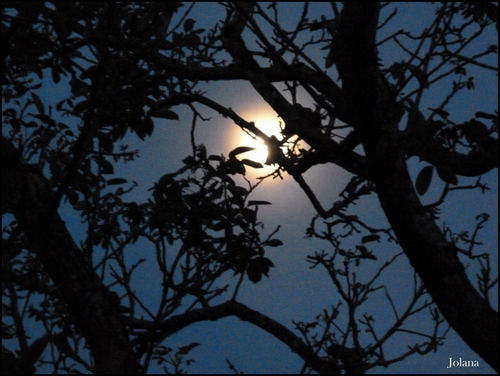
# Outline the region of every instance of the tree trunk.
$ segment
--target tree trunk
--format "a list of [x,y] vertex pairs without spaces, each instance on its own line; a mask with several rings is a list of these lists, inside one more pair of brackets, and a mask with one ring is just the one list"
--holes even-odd
[[140,373],[132,351],[126,329],[120,319],[118,299],[111,299],[112,295],[96,274],[90,262],[76,245],[57,211],[52,199],[53,195],[47,180],[37,168],[26,164],[18,157],[19,153],[6,138],[2,136],[2,211],[12,213],[22,229],[28,242],[29,251],[35,253],[61,295],[62,299],[69,307],[75,326],[86,338],[95,363],[95,374],[129,374]]
[[499,367],[498,348],[498,315],[472,285],[459,259],[456,246],[449,242],[421,203],[415,192],[407,167],[403,149],[399,137],[398,125],[402,112],[378,66],[375,38],[379,6],[375,2],[359,3],[346,2],[342,11],[338,28],[332,44],[332,56],[340,74],[350,113],[354,118],[352,125],[361,135],[371,174],[370,179],[374,181],[381,205],[405,253],[448,323],[473,350],[498,371]]

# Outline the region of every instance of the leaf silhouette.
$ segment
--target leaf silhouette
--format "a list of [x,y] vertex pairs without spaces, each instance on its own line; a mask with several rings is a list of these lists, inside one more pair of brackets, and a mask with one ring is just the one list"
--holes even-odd
[[178,354],[181,355],[185,355],[189,353],[192,349],[200,345],[199,343],[195,342],[194,342],[190,344],[185,346],[180,346],[179,349]]
[[247,159],[242,159],[241,161],[242,163],[254,168],[262,168],[264,167],[261,163],[257,162]]
[[283,245],[283,242],[281,240],[277,239],[272,239],[268,241],[265,244],[272,247],[277,247]]
[[257,205],[271,205],[273,204],[267,201],[259,200],[251,200],[248,202],[248,206]]
[[252,147],[242,146],[236,148],[229,153],[229,158],[235,158],[236,155],[254,150],[256,149]]
[[112,178],[107,181],[108,185],[114,185],[123,184],[127,182],[127,180],[122,178]]
[[191,31],[193,29],[195,22],[195,20],[190,18],[188,20],[187,18],[183,25],[183,28],[186,33]]
[[380,236],[376,234],[370,234],[372,235],[367,235],[362,238],[362,243],[364,244],[369,242],[376,241],[380,239]]
[[422,169],[417,177],[416,182],[416,189],[418,194],[420,195],[424,195],[427,191],[430,185],[432,178],[434,166],[427,166]]
[[152,117],[161,118],[173,120],[179,120],[179,116],[173,111],[167,108],[162,108],[150,111],[150,114]]
[[443,166],[438,166],[437,169],[438,176],[446,183],[450,184],[455,185],[459,182],[457,176],[452,170],[449,166],[445,165]]

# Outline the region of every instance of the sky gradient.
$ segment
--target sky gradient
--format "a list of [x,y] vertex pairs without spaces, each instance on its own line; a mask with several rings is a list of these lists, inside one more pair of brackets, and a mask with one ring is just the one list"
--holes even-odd
[[[331,251],[331,246],[324,241],[306,238],[306,230],[316,212],[305,194],[289,175],[282,178],[265,179],[249,199],[270,201],[272,205],[259,207],[259,219],[264,225],[261,235],[265,237],[280,226],[277,237],[285,243],[282,247],[268,249],[267,255],[275,264],[268,278],[264,277],[260,283],[254,284],[247,280],[243,283],[238,297],[239,301],[292,329],[294,321],[314,321],[317,315],[338,303],[339,296],[326,271],[319,267],[311,271],[307,256],[323,250]],[[169,338],[164,344],[172,347],[186,345],[192,342],[201,343],[189,354],[196,361],[185,369],[190,373],[231,373],[226,358],[243,373],[266,374],[281,374],[298,373],[304,362],[286,346],[267,333],[241,320],[232,317],[213,322],[195,324]],[[139,151],[139,157],[134,162],[117,165],[115,175],[139,183],[138,187],[126,196],[129,201],[145,202],[151,194],[150,190],[160,177],[183,166],[182,160],[190,154],[192,114],[189,108],[180,106],[174,109],[180,120],[156,119],[154,135],[142,141],[134,134],[128,134],[122,142]],[[443,206],[440,225],[449,226],[457,232],[473,230],[478,214],[487,213],[491,216],[481,232],[482,249],[492,254],[492,265],[498,265],[498,173],[496,169],[480,178],[491,189],[483,195],[476,191],[455,191]],[[388,368],[375,368],[367,373],[394,374],[409,373],[466,374],[471,373],[488,374],[494,372],[450,329],[443,347],[424,356],[414,355]],[[246,120],[255,122],[268,136],[275,133],[281,121],[249,84],[242,81],[221,81],[199,84],[207,97],[233,110]],[[196,108],[207,121],[198,121],[195,132],[196,143],[205,145],[209,154],[228,156],[229,152],[239,146],[256,146],[255,142],[229,119],[198,103]],[[478,111],[492,112],[498,108],[498,84],[480,70],[471,68],[476,80],[475,89],[450,102],[447,108],[455,118],[469,119]],[[338,197],[352,175],[333,164],[313,167],[304,176],[325,208],[329,207]],[[151,247],[139,241],[126,250],[135,258],[151,257],[135,275],[134,287],[137,294],[154,307],[157,303],[161,280]],[[410,298],[413,281],[413,269],[403,254],[383,275],[378,284],[384,284],[397,306],[403,308]],[[379,39],[398,29],[421,30],[433,15],[431,6],[421,3],[396,3],[383,11],[382,19],[388,15],[394,6],[398,7],[397,17],[379,34]],[[364,309],[375,318],[376,327],[382,331],[395,320],[384,290],[374,293]],[[215,3],[197,3],[188,17],[196,19],[196,27],[209,29],[226,16],[223,7]],[[375,227],[385,227],[387,223],[376,196],[372,195],[362,199],[350,213],[358,215]],[[370,243],[368,247],[379,259],[372,269],[366,261],[359,277],[369,279],[385,261],[389,260],[401,250],[390,242]],[[85,237],[86,228],[69,205],[65,203],[60,211],[77,242]],[[386,357],[396,356],[418,340],[402,333],[393,338],[391,346],[386,346]],[[422,109],[426,111],[442,101],[449,81],[434,87],[424,99]],[[382,61],[389,64],[406,58],[400,50],[384,46],[379,50]],[[294,3],[283,3],[283,24],[291,23],[299,17],[301,8]],[[424,203],[434,202],[439,196],[444,184],[435,177],[433,187],[421,198]],[[480,368],[447,368],[451,359],[479,360]],[[431,327],[426,314],[413,317],[408,323],[415,331]],[[319,20],[323,14],[332,17],[328,3],[312,3],[313,15]],[[246,177],[252,182],[257,182],[257,177],[270,173],[272,169],[255,170],[248,166]],[[414,157],[409,161],[410,173],[414,179],[425,164]],[[56,102],[61,94],[59,86],[50,88],[43,94],[46,100]],[[261,152],[244,154],[240,158],[248,158],[263,163],[266,156]],[[325,51],[318,51],[313,57],[319,66],[324,67]],[[299,102],[312,108],[312,99],[300,92]],[[497,34],[486,34],[483,43],[497,44]],[[354,249],[360,239],[346,239],[345,246]],[[178,22],[185,14],[186,6],[176,14],[172,24]],[[460,178],[460,184],[474,184],[478,178]],[[498,286],[494,290],[494,308],[498,309]],[[239,277],[227,276],[228,281],[233,287]],[[468,269],[471,276],[478,272],[477,264]],[[159,367],[152,366],[150,373],[162,373]],[[256,41],[247,35],[249,45]]]

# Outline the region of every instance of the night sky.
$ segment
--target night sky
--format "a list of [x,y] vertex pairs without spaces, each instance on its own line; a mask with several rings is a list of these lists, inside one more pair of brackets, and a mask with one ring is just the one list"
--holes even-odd
[[[264,224],[263,237],[281,226],[278,236],[285,246],[269,249],[267,255],[276,264],[269,276],[257,284],[244,281],[238,300],[293,329],[292,321],[313,321],[322,310],[336,304],[340,297],[322,268],[310,269],[305,257],[330,246],[322,241],[305,238],[306,229],[315,213],[305,195],[289,175],[282,179],[266,179],[249,199],[272,201],[271,206],[261,206],[258,217]],[[194,341],[202,344],[189,354],[197,361],[187,368],[188,373],[230,373],[226,358],[244,373],[298,373],[303,365],[302,360],[269,334],[235,318],[227,318],[214,322],[196,324],[166,340],[168,346],[184,345]],[[116,167],[116,175],[140,184],[127,198],[139,202],[148,199],[148,191],[161,176],[182,166],[182,161],[190,152],[191,114],[187,107],[175,108],[180,120],[157,119],[153,136],[141,141],[133,134],[127,135],[123,142],[140,151],[140,157],[135,162]],[[498,233],[498,173],[496,169],[480,179],[492,189],[483,195],[473,190],[454,193],[443,207],[441,218],[456,231],[473,229],[476,215],[486,212],[491,216],[481,233],[482,248],[492,254],[492,265],[497,265]],[[386,369],[377,367],[367,373],[493,373],[492,369],[473,352],[450,329],[444,346],[436,352],[423,356],[415,355]],[[277,130],[280,121],[249,84],[236,81],[200,84],[208,97],[235,111],[247,121],[253,121],[271,134]],[[257,146],[255,142],[228,119],[201,105],[195,106],[209,121],[199,123],[196,129],[196,143],[205,145],[209,154],[225,154],[239,146]],[[468,119],[477,111],[494,112],[498,104],[497,81],[491,82],[492,73],[487,76],[477,70],[475,90],[457,97],[447,109],[457,120],[461,117]],[[305,177],[325,207],[331,205],[352,175],[333,165],[313,167]],[[399,9],[398,14],[378,38],[400,29],[421,30],[432,15],[430,3],[396,3]],[[403,305],[411,294],[413,271],[403,254],[379,281],[385,283],[396,303]],[[196,28],[210,28],[225,15],[221,6],[214,3],[197,3],[189,17],[196,20]],[[375,317],[376,324],[381,330],[395,318],[383,292],[378,292],[366,305],[366,310]],[[156,266],[152,263],[136,275],[135,285],[138,295],[148,296],[153,306],[158,292],[154,289]],[[353,212],[382,228],[386,222],[375,195],[360,202]],[[401,251],[395,245],[382,242],[368,245],[379,258],[372,271],[366,262],[362,273],[373,274],[382,263]],[[421,339],[396,336],[392,346],[386,346],[387,356],[398,354]],[[79,239],[85,230],[72,211],[63,208],[62,213],[75,238]],[[389,65],[406,57],[392,45],[380,49],[383,64]],[[438,84],[429,91],[422,108],[434,107],[446,94]],[[446,368],[450,359],[479,360],[480,368]],[[443,183],[439,181],[421,199],[430,203],[439,196]],[[288,13],[283,22],[293,22],[301,8],[293,3],[284,3]],[[313,3],[316,17],[332,15],[327,3]],[[409,320],[416,331],[428,326],[428,314]],[[139,242],[130,248],[141,257],[152,253]],[[413,158],[409,163],[414,178],[425,164]],[[247,166],[247,176],[251,181],[272,170],[254,171]],[[497,45],[497,34],[487,34],[484,43]],[[264,162],[264,153],[249,154],[248,158]],[[321,67],[326,51],[317,51],[316,61]],[[476,179],[459,177],[460,184],[475,183]],[[304,95],[300,102],[305,106],[312,106],[311,99]],[[176,14],[176,20],[185,14],[185,7]],[[46,98],[57,97],[58,92],[46,93]],[[382,19],[390,13],[390,9],[384,9]],[[478,270],[471,265],[471,276]],[[498,310],[498,300],[493,305]]]
[[[313,321],[316,315],[337,302],[336,291],[324,271],[319,268],[311,270],[305,260],[307,255],[328,247],[324,242],[304,238],[305,230],[314,214],[312,206],[292,178],[286,175],[283,179],[267,179],[256,191],[250,199],[271,201],[273,205],[260,208],[259,214],[267,233],[282,225],[278,237],[284,241],[285,246],[269,251],[268,255],[277,266],[258,284],[244,283],[239,297],[240,301],[291,328],[293,320]],[[196,362],[188,368],[189,372],[210,373],[230,373],[225,359],[229,359],[238,369],[246,373],[297,373],[303,364],[287,347],[263,331],[237,319],[231,318],[208,324],[197,324],[172,337],[180,343],[195,341],[202,344],[191,353]],[[141,157],[138,162],[143,168],[124,168],[122,172],[133,180],[144,182],[144,190],[162,175],[181,166],[181,160],[188,152],[191,113],[176,110],[180,116],[180,121],[158,120],[154,137],[136,144],[141,151]],[[477,214],[488,212],[491,216],[482,233],[484,249],[490,251],[496,250],[498,239],[497,169],[481,178],[491,189],[486,195],[475,193],[454,194],[442,209],[447,225],[455,229],[472,230]],[[275,129],[280,120],[247,83],[238,81],[202,84],[206,96],[234,110],[248,121],[253,121],[267,129]],[[370,372],[376,373],[471,373],[471,368],[446,368],[450,359],[480,360],[451,330],[445,344],[439,351],[422,356],[415,355],[386,369],[378,367]],[[255,146],[254,141],[229,120],[198,104],[197,109],[212,120],[197,125],[196,142],[205,144],[209,154],[227,154],[237,146]],[[497,108],[497,85],[477,71],[475,91],[468,92],[450,104],[448,110],[456,117],[470,118],[475,111],[492,111]],[[325,206],[331,203],[342,190],[350,175],[336,166],[314,167],[306,174],[306,178]],[[412,285],[413,271],[403,255],[383,278],[396,302],[404,302]],[[432,14],[424,4],[410,3],[406,5],[398,4],[399,12],[385,32],[402,28],[420,30]],[[189,17],[196,19],[197,27],[209,27],[217,21],[221,8],[214,4],[198,3]],[[394,319],[387,301],[382,295],[374,294],[368,305],[380,326]],[[358,205],[355,211],[378,224],[386,223],[375,197],[370,197]],[[383,243],[372,247],[380,261],[387,259],[399,251],[394,245]],[[422,108],[431,107],[445,95],[438,85],[429,92]],[[404,58],[398,50],[385,47],[379,51],[383,59],[389,59],[387,64]],[[408,340],[401,336],[394,343],[394,355],[419,339]],[[439,196],[442,183],[438,182],[421,200],[431,202]],[[286,3],[290,23],[297,15],[298,5]],[[410,160],[413,178],[424,165],[417,160]],[[480,359],[481,368],[474,368],[473,373],[492,373],[492,369]],[[415,328],[420,329],[428,324],[426,315],[423,323],[418,315],[414,321]],[[327,3],[314,5],[320,13],[322,7],[331,12]],[[459,183],[475,183],[476,178],[468,179],[461,177]],[[247,168],[249,179],[259,175],[260,171],[254,172]],[[484,43],[497,43],[496,35],[490,35],[491,39]],[[304,96],[302,105],[310,105],[310,99]],[[317,60],[324,59],[324,55],[318,55]],[[387,347],[389,356],[392,348]]]

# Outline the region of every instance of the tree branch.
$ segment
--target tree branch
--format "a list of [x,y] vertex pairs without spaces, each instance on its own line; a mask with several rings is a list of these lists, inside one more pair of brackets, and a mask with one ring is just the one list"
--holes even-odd
[[[346,2],[343,8],[337,36],[334,43],[335,59],[351,108],[357,108],[355,125],[367,131],[363,141],[370,168],[371,176],[384,211],[406,255],[424,283],[429,293],[450,325],[472,349],[494,368],[499,370],[498,345],[498,315],[483,297],[478,293],[469,280],[464,268],[457,255],[458,251],[455,245],[447,241],[445,236],[423,207],[414,189],[407,167],[403,148],[398,133],[398,109],[378,67],[376,52],[371,47],[375,38],[375,28],[371,27],[376,22],[378,15],[376,3],[354,3]],[[361,56],[356,51],[365,51],[367,56]],[[362,83],[364,87],[355,86]]]
[[436,143],[431,140],[425,145],[415,145],[408,151],[408,155],[412,155],[420,157],[423,161],[427,161],[433,165],[441,165],[444,160],[456,175],[472,177],[479,176],[488,172],[498,167],[498,140],[489,137],[483,147],[465,154],[455,151],[451,151]]
[[31,251],[35,253],[73,314],[75,326],[85,335],[95,361],[95,372],[101,374],[117,373],[122,374],[138,373],[138,366],[133,355],[126,330],[121,321],[119,313],[119,302],[110,298],[110,292],[95,273],[91,264],[74,242],[63,221],[53,206],[53,193],[47,180],[37,168],[28,165],[16,157],[20,155],[10,141],[2,135],[2,208],[12,213],[24,231]]
[[151,341],[161,341],[173,334],[194,323],[204,321],[215,321],[225,317],[235,316],[242,320],[250,323],[262,329],[281,341],[297,354],[314,370],[319,373],[339,373],[336,362],[331,359],[320,357],[296,335],[290,330],[276,321],[261,313],[252,309],[241,303],[231,300],[216,306],[192,310],[175,316],[162,322],[155,322],[123,317],[124,322],[131,327],[137,329],[149,329],[156,328],[159,330],[155,332],[150,331],[140,335],[132,341],[133,345]]

